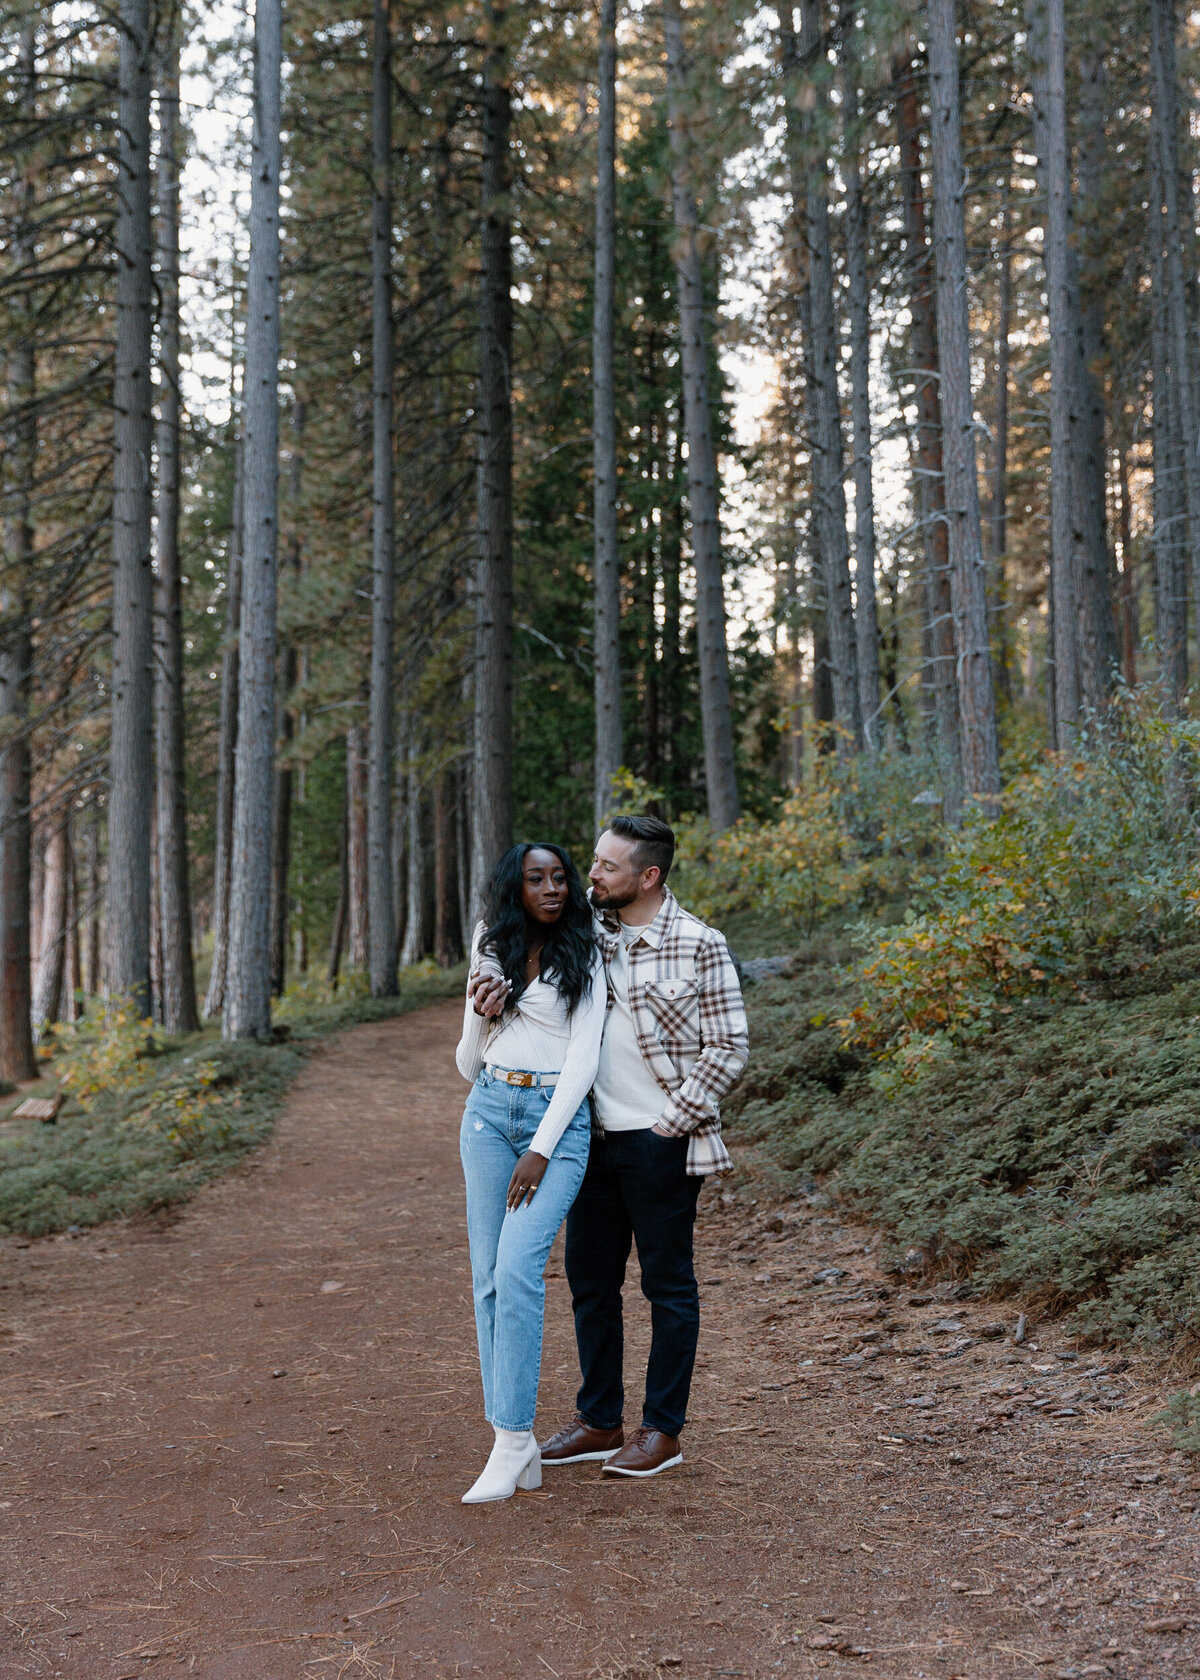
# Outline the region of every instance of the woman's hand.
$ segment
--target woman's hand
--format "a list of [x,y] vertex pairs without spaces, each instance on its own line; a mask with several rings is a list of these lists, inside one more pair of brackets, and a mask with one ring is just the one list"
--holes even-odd
[[514,1169],[507,1192],[506,1204],[509,1211],[514,1211],[525,1202],[531,1202],[548,1166],[548,1158],[531,1150],[521,1156]]
[[467,990],[468,997],[472,1000],[475,1013],[484,1019],[494,1019],[503,1012],[511,986],[507,980],[490,972],[484,972],[469,979]]

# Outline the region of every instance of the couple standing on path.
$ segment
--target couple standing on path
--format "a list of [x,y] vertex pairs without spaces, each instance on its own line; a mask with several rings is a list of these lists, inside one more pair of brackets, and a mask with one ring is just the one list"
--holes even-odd
[[[495,1429],[495,1447],[463,1503],[491,1502],[540,1485],[542,1465],[601,1460],[603,1474],[647,1478],[678,1463],[699,1330],[699,1300],[693,1264],[693,1229],[701,1181],[732,1165],[720,1135],[719,1103],[745,1064],[749,1039],[738,977],[723,936],[683,910],[665,883],[676,849],[670,826],[651,816],[620,816],[599,836],[590,873],[591,905],[569,855],[554,845],[515,845],[497,864],[490,886],[489,923],[475,930],[458,1069],[472,1083],[460,1134],[485,1416]],[[542,1347],[545,1263],[565,1217],[566,1262],[582,1376],[575,1419],[539,1448],[533,1432]],[[624,1438],[622,1285],[633,1240],[653,1323],[641,1426]]]

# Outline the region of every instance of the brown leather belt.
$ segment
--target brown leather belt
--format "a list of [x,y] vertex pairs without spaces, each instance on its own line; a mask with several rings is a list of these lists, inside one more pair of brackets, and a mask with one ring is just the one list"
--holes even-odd
[[523,1088],[550,1088],[561,1076],[559,1072],[543,1073],[521,1070],[504,1069],[491,1064],[485,1064],[488,1074],[511,1085]]

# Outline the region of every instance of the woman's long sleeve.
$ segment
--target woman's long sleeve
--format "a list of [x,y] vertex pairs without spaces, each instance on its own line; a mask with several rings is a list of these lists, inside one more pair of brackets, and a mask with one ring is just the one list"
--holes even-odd
[[[456,1064],[461,1076],[470,1083],[474,1082],[483,1066],[486,1041],[492,1022],[475,1014],[472,998],[468,996],[465,1004],[464,1027],[456,1052]],[[481,921],[475,929],[472,944],[470,974],[475,975],[477,965],[479,941],[485,926]]]
[[607,1006],[607,985],[603,963],[599,961],[589,988],[571,1016],[571,1035],[563,1066],[551,1100],[531,1142],[530,1149],[548,1158],[595,1081]]

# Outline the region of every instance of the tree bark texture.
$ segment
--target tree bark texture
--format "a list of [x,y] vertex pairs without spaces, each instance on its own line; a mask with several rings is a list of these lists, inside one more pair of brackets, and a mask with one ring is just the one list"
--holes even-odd
[[1151,185],[1148,238],[1151,261],[1152,462],[1153,555],[1154,559],[1154,630],[1160,681],[1168,708],[1178,712],[1188,684],[1186,509],[1183,485],[1183,445],[1172,378],[1164,228],[1164,191],[1158,147],[1152,147]]
[[597,182],[596,186],[593,327],[594,614],[594,696],[595,718],[594,825],[598,831],[611,807],[613,779],[623,763],[619,635],[620,619],[620,566],[618,550],[617,471],[614,369],[616,164],[616,40],[617,0],[601,0],[598,93]]
[[[275,770],[274,805],[272,820],[272,877],[270,931],[270,984],[272,997],[282,996],[286,983],[289,930],[292,922],[291,859],[292,814],[296,777],[290,752],[297,728],[292,695],[298,678],[300,659],[294,641],[290,640],[284,645],[279,662],[279,693],[277,731],[279,742],[279,761]],[[298,581],[301,569],[301,495],[304,459],[304,437],[307,409],[305,399],[298,392],[293,397],[288,492],[290,530],[286,564],[293,579]]]
[[1013,251],[1012,247],[1011,164],[1010,160],[1001,215],[995,371],[996,390],[990,510],[991,555],[999,653],[999,680],[1002,694],[1011,704],[1011,639],[1008,620],[1006,561],[1007,531],[1010,378],[1013,301]]
[[32,1003],[34,1031],[40,1036],[46,1027],[59,1019],[63,994],[69,902],[68,879],[70,867],[70,817],[68,808],[54,813],[46,844],[43,878],[43,899],[40,931],[41,935]]
[[276,704],[275,698],[278,490],[279,230],[281,55],[281,0],[257,0],[254,30],[254,102],[244,397],[244,537],[241,616],[238,733],[235,780],[228,970],[224,1008],[224,1031],[227,1038],[265,1037],[270,1031],[270,931],[271,831]]
[[129,996],[141,1012],[150,1009],[151,816],[153,792],[151,493],[152,411],[151,362],[152,288],[151,166],[150,154],[151,34],[149,0],[120,0],[119,15],[116,336],[113,392],[114,428],[112,527],[112,664],[110,710],[110,762],[107,945],[107,986],[110,993]]
[[681,0],[664,0],[663,23],[667,58],[676,274],[680,327],[684,422],[688,448],[688,494],[696,588],[696,613],[708,818],[718,832],[732,826],[740,816],[730,692],[719,512],[719,490],[710,405],[707,332],[697,210],[691,171],[691,144],[688,129],[689,67],[685,49]]
[[945,513],[945,488],[935,281],[922,179],[921,118],[913,62],[904,58],[896,68],[896,108],[905,235],[917,416],[916,471],[925,560],[925,601],[928,646],[922,648],[929,672],[936,750],[942,782],[944,820],[956,826],[961,816],[963,781],[957,662],[950,582],[949,534]]
[[244,453],[240,436],[235,446],[233,521],[230,533],[225,587],[226,615],[222,653],[217,758],[212,931],[213,947],[209,980],[203,1007],[205,1017],[214,1017],[223,1011],[228,961],[230,885],[232,865],[234,796],[238,723],[244,476]]
[[856,63],[848,53],[843,66],[843,94],[846,269],[850,346],[851,410],[853,448],[855,583],[854,613],[858,679],[864,744],[874,751],[880,736],[879,639],[876,591],[876,540],[873,486],[870,387],[871,372],[870,289],[867,262],[867,223],[862,184]]
[[1077,332],[1080,470],[1076,476],[1081,537],[1080,602],[1081,690],[1091,709],[1100,711],[1109,703],[1120,662],[1114,603],[1115,574],[1107,520],[1105,395],[1098,370],[1104,353],[1105,319],[1105,256],[1103,243],[1107,94],[1103,50],[1090,30],[1077,54],[1079,80],[1078,223],[1068,249]]
[[[1190,572],[1193,600],[1200,604],[1200,439],[1197,428],[1195,381],[1184,264],[1184,240],[1180,211],[1179,96],[1176,47],[1177,21],[1174,0],[1151,0],[1152,68],[1152,140],[1161,192],[1167,364],[1167,370],[1181,454],[1183,500],[1186,511],[1186,563]],[[1196,608],[1197,634],[1200,639],[1200,607]]]
[[511,92],[509,79],[508,12],[503,0],[487,0],[485,11],[485,49],[481,95],[483,127],[479,365],[477,436],[477,554],[473,755],[471,896],[473,917],[480,915],[488,878],[497,858],[512,842],[513,595],[512,366]]
[[443,769],[437,776],[434,789],[434,953],[437,964],[443,968],[449,968],[460,959],[462,948],[459,934],[455,881],[455,828],[451,770]]
[[[33,500],[37,458],[36,365],[32,294],[26,290],[10,305],[17,330],[8,352],[8,434],[5,440],[5,499],[10,510],[5,529],[5,555],[0,564],[0,1078],[15,1083],[36,1077],[31,1026],[30,880],[31,870],[31,756],[28,730],[33,648],[29,595],[35,555]],[[11,259],[18,272],[31,268],[34,254],[32,225],[33,182],[27,165],[12,184]],[[37,120],[37,34],[32,12],[23,23],[17,49],[18,109],[22,122],[31,125]]]
[[346,734],[346,800],[349,829],[349,964],[353,970],[367,972],[369,953],[369,894],[368,880],[369,830],[367,800],[367,760],[365,730],[361,725],[355,725]]
[[281,688],[278,716],[279,762],[275,769],[271,831],[270,990],[272,998],[282,996],[286,983],[288,940],[291,918],[291,835],[294,777],[290,754],[295,732],[295,720],[289,704],[290,691],[295,685],[297,664],[296,649],[290,644],[284,647],[281,660]]
[[943,449],[952,600],[958,668],[959,709],[964,791],[991,809],[1000,788],[998,744],[987,618],[987,579],[982,547],[974,414],[972,401],[963,190],[965,179],[962,148],[955,0],[928,0],[928,44],[930,87],[934,249],[943,426]]
[[330,986],[336,991],[345,946],[349,914],[350,881],[349,876],[349,802],[346,796],[343,801],[342,819],[339,846],[339,890],[331,933],[327,972],[327,976]]
[[[1071,177],[1066,112],[1065,25],[1063,0],[1032,0],[1030,19],[1035,148],[1038,154],[1040,183],[1046,200],[1044,243],[1050,352],[1051,512],[1051,591],[1053,598],[1053,663],[1056,745],[1065,750],[1075,737],[1081,704],[1099,708],[1107,698],[1094,597],[1097,571],[1106,579],[1107,559],[1089,550],[1088,530],[1095,543],[1096,515],[1089,505],[1096,488],[1088,472],[1077,278],[1072,253]],[[1103,551],[1103,503],[1099,511],[1100,546]]]
[[372,625],[367,792],[369,933],[368,974],[371,997],[391,997],[397,991],[397,944],[392,855],[392,794],[394,727],[395,514],[393,393],[394,379],[394,337],[392,303],[392,49],[390,0],[374,0],[372,141],[373,150],[372,237],[373,454],[372,559]]
[[[788,100],[789,164],[794,214],[804,233],[799,274],[809,296],[801,318],[808,326],[809,344],[806,353],[806,404],[814,521],[823,575],[827,634],[839,753],[860,750],[864,742],[843,473],[844,461],[838,376],[838,329],[834,298],[828,195],[828,171],[818,127],[827,117],[827,99],[817,59],[822,32],[820,0],[801,0],[801,30],[798,59],[791,8],[785,6],[781,22],[782,58],[793,84],[801,65],[808,80],[802,92],[791,92]],[[797,116],[793,106],[799,96],[803,106]]]
[[[424,915],[425,889],[425,861],[421,815],[422,793],[419,772],[414,753],[410,760],[407,776],[406,814],[407,818],[406,853],[406,919],[401,960],[402,966],[410,966],[426,955]],[[481,896],[478,912],[473,908],[471,913],[478,919],[483,915],[483,901]],[[486,890],[486,876],[482,885]]]
[[166,40],[160,61],[157,249],[159,305],[159,409],[157,422],[156,591],[155,729],[156,743],[157,879],[162,948],[161,1014],[167,1033],[193,1033],[199,1026],[196,1003],[187,833],[182,592],[179,546],[180,347],[179,244],[179,96],[180,10],[172,4],[165,19]]
[[101,956],[101,918],[102,884],[100,854],[100,823],[95,807],[88,810],[83,839],[83,893],[80,908],[83,930],[80,940],[84,991],[89,995],[97,995],[102,987]]

